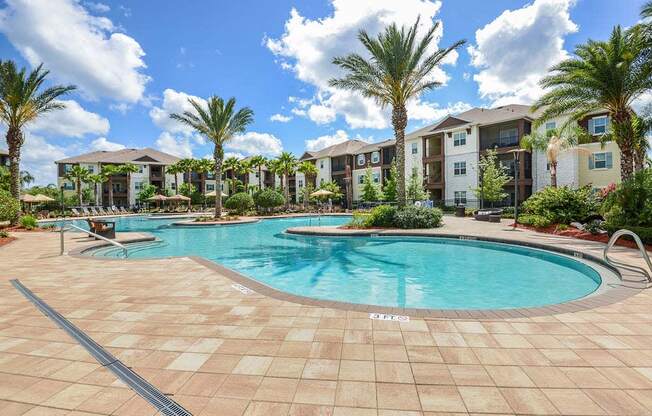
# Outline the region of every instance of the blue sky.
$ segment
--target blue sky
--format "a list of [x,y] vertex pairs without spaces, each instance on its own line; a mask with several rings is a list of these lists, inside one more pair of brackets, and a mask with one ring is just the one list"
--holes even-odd
[[353,137],[375,142],[392,136],[387,112],[354,94],[328,88],[327,79],[338,72],[330,62],[332,56],[361,50],[355,34],[361,27],[375,34],[389,21],[409,24],[420,14],[423,29],[434,21],[442,21],[440,47],[462,38],[468,41],[435,76],[445,85],[424,95],[408,108],[411,118],[409,128],[418,128],[451,112],[462,111],[473,106],[491,106],[514,102],[529,103],[541,93],[536,83],[549,65],[569,56],[576,44],[591,39],[605,39],[615,24],[631,25],[637,21],[642,0],[552,0],[520,1],[447,0],[437,1],[406,0],[344,1],[198,1],[188,8],[178,2],[145,0],[138,1],[10,0],[0,2],[0,57],[30,67],[42,61],[52,71],[51,80],[79,85],[78,91],[66,98],[67,110],[51,115],[29,128],[23,162],[41,184],[55,181],[53,159],[92,150],[150,146],[182,156],[204,157],[213,148],[200,137],[168,120],[169,111],[183,111],[188,96],[204,98],[214,94],[224,97],[235,96],[239,105],[247,105],[255,111],[255,123],[226,150],[242,156],[260,152],[271,156],[285,149],[299,155],[307,148],[315,149]]

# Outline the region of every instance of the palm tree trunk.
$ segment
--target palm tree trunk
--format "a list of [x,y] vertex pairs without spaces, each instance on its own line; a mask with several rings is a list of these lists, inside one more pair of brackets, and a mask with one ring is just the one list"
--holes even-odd
[[399,207],[405,206],[406,202],[405,183],[405,129],[407,125],[407,111],[404,104],[401,104],[394,107],[392,111],[392,125],[393,125],[396,142],[396,161],[398,170],[397,185],[397,202]]
[[616,141],[621,151],[621,180],[625,181],[631,178],[633,172],[634,152],[633,145],[634,141],[632,137],[633,133],[630,127],[631,125],[631,113],[626,109],[621,111],[617,111],[613,114],[612,118],[614,126],[614,130],[619,137],[616,137]]
[[112,181],[112,177],[113,176],[109,175],[107,185],[108,183],[108,190],[109,196],[108,194],[109,200],[109,204],[108,204],[111,208],[113,205],[113,192]]
[[130,200],[131,187],[130,189],[131,177],[129,172],[127,172],[127,183],[126,188],[127,186],[127,193],[126,191],[127,197],[127,207],[128,209],[131,205]]
[[97,206],[99,205],[98,192],[98,183],[94,183],[94,193],[95,205]]
[[633,173],[633,156],[631,148],[626,146],[621,146],[621,179],[623,182],[631,178]]
[[217,219],[221,218],[222,212],[222,177],[221,179],[222,171],[222,160],[218,156],[216,151],[215,158],[215,184],[216,182],[215,190],[216,194],[215,205],[215,218]]
[[178,174],[176,171],[174,175],[175,181],[175,194],[178,195]]
[[556,188],[557,188],[557,163],[555,160],[554,162],[550,162],[550,171],[551,187]]
[[645,163],[646,153],[644,149],[639,149],[635,152],[634,159],[634,167],[636,172],[638,172],[644,169],[645,169]]
[[81,182],[80,178],[78,177],[76,182],[77,188],[78,200],[80,208],[81,207],[83,203],[82,199],[82,195]]
[[[8,148],[10,164],[9,171],[10,169],[10,192],[13,198],[18,200],[20,196],[20,148],[22,144],[22,132],[18,129],[10,127],[7,132],[6,139],[8,144]],[[20,217],[20,211],[19,209],[11,220],[11,225],[15,225]]]
[[284,179],[283,177],[284,187],[285,205],[285,209],[286,211],[289,207],[289,175],[287,172],[283,173]]
[[259,191],[262,191],[262,180],[263,182],[262,173],[262,165],[260,165],[258,166],[259,180]]

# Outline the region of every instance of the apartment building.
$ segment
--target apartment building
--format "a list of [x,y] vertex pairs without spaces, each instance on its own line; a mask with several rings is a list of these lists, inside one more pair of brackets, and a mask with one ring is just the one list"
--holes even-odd
[[0,166],[10,167],[9,166],[9,154],[7,150],[1,149],[0,150]]
[[[114,205],[121,206],[131,206],[135,204],[137,195],[144,186],[150,184],[156,186],[160,191],[167,188],[174,189],[176,182],[183,183],[183,175],[179,174],[176,181],[174,175],[166,174],[166,168],[181,159],[171,155],[148,147],[143,149],[124,149],[116,151],[96,151],[56,161],[58,176],[58,185],[64,189],[64,193],[71,195],[76,193],[76,184],[66,178],[66,174],[76,165],[82,166],[92,173],[100,173],[103,165],[123,165],[129,163],[136,165],[140,171],[131,174],[129,179],[126,174],[112,175],[113,201]],[[109,186],[106,181],[101,187],[99,198],[102,205],[109,205]],[[82,184],[82,188],[88,188],[93,190],[93,184]]]

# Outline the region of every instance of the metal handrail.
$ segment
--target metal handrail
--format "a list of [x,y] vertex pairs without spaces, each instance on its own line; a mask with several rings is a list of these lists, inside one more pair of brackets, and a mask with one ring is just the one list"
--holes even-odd
[[620,267],[632,271],[640,272],[647,276],[647,280],[652,283],[652,277],[649,271],[641,267],[627,264],[613,260],[608,257],[608,252],[613,246],[619,238],[625,235],[631,236],[634,240],[643,258],[646,262],[651,272],[652,270],[652,262],[645,249],[645,247],[638,235],[631,231],[626,229],[622,229],[615,232],[611,237],[604,250],[603,255],[605,261],[609,264]]
[[[67,224],[66,226],[62,226],[60,230],[60,255],[64,255],[64,232],[69,230],[73,228],[93,236],[99,239],[107,242],[119,248],[123,251],[124,258],[128,258],[128,250],[126,246],[122,244],[90,231],[74,225],[72,224]],[[69,226],[71,228],[65,228]]]

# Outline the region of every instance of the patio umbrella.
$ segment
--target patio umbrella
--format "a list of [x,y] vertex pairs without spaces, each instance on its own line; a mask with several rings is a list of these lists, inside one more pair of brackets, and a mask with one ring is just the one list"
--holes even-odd
[[188,209],[190,209],[191,199],[191,198],[181,195],[173,195],[175,196],[168,197],[167,200],[172,201],[187,201],[188,203]]
[[32,208],[32,205],[35,201],[35,196],[30,194],[24,194],[20,195],[19,200],[25,204],[28,208],[28,212],[31,212]]
[[[205,194],[205,197],[215,197],[217,196],[216,191],[212,191]],[[226,195],[223,191],[221,194],[222,197],[226,197],[229,195]]]
[[329,196],[334,195],[334,192],[329,191],[325,189],[321,189],[311,193],[310,196],[315,197]]
[[43,194],[36,194],[34,197],[34,201],[32,202],[37,202],[41,203],[46,202],[52,202],[56,200]]
[[158,194],[146,199],[149,201],[157,202],[156,203],[159,208],[160,208],[161,203],[167,200],[168,199],[166,196],[159,194]]

